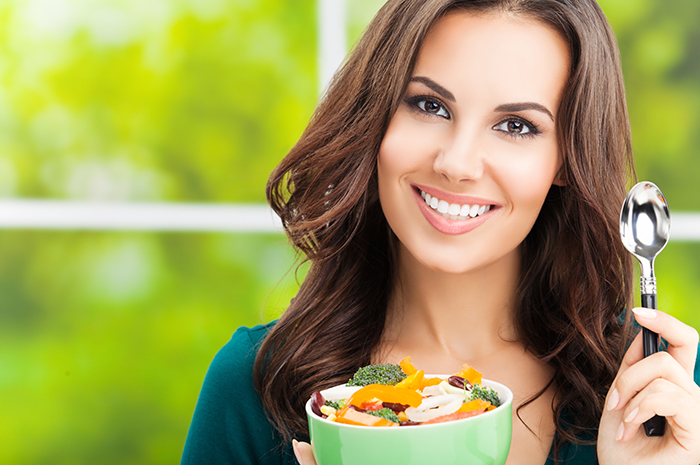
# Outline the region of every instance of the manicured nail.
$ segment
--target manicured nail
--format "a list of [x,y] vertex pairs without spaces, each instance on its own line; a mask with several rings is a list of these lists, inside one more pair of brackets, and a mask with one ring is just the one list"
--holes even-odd
[[618,405],[619,401],[619,395],[618,390],[614,389],[609,398],[607,405],[607,410],[612,410]]
[[297,460],[297,462],[301,463],[301,458],[299,453],[297,449],[297,445],[298,443],[296,439],[293,439],[292,443],[295,456]]
[[650,319],[648,320],[655,319],[657,316],[657,312],[656,310],[640,307],[638,307],[633,309],[634,314],[639,317],[645,319]]
[[624,423],[621,423],[618,428],[615,439],[617,440],[615,441],[620,441],[622,438],[624,434],[625,426],[624,428]]
[[632,421],[636,416],[638,413],[639,409],[637,406],[625,419],[624,421],[628,423]]

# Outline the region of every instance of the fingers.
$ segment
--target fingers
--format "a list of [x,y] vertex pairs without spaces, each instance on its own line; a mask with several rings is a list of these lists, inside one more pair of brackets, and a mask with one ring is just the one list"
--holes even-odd
[[316,465],[316,461],[313,452],[312,446],[308,443],[304,442],[300,442],[293,440],[292,442],[293,448],[296,458],[300,465]]
[[[657,333],[669,343],[667,351],[684,368],[686,372],[692,376],[694,369],[696,360],[698,343],[698,332],[692,327],[687,325],[665,313],[657,310],[642,308],[634,308],[633,311],[637,322],[642,326]],[[635,347],[635,354],[628,350],[630,357],[628,365],[632,365],[641,354]]]
[[632,309],[639,324],[657,333],[668,342],[668,350],[643,358],[641,332],[634,340],[626,353],[615,381],[608,396],[606,408],[610,410],[620,410],[621,420],[615,439],[623,441],[631,440],[638,432],[642,424],[656,415],[667,417],[674,435],[678,439],[686,431],[696,431],[700,410],[700,389],[693,380],[698,344],[698,334],[695,329],[664,313],[653,309],[637,308]]
[[693,428],[689,426],[697,423],[700,416],[700,408],[697,399],[700,393],[700,388],[695,387],[697,392],[691,394],[673,383],[663,379],[655,379],[640,395],[635,397],[624,410],[622,414],[623,421],[618,428],[616,439],[622,441],[628,441],[634,437],[642,424],[656,415],[667,417],[672,424],[676,440],[682,442],[685,431],[690,435]]
[[607,410],[623,409],[632,398],[657,380],[664,380],[673,384],[687,393],[693,392],[696,386],[692,377],[687,373],[685,369],[669,352],[659,352],[639,361],[620,373],[614,383],[613,389],[608,397]]

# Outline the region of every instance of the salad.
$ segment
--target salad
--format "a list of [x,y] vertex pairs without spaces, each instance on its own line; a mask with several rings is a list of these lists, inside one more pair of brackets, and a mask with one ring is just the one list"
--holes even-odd
[[466,363],[460,371],[446,379],[435,377],[426,377],[423,370],[417,370],[412,364],[409,355],[398,364],[371,365],[359,369],[348,383],[322,391],[313,393],[311,397],[311,409],[316,415],[331,421],[352,425],[371,426],[404,426],[433,424],[476,416],[499,407],[501,403],[497,393],[490,387],[482,387],[482,375]]

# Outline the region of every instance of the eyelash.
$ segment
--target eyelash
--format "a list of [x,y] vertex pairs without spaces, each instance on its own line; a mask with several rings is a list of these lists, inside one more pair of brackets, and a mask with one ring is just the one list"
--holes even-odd
[[[446,119],[451,119],[450,113],[445,106],[440,100],[435,97],[427,95],[418,95],[414,96],[405,98],[405,102],[411,110],[426,116],[433,117],[435,116]],[[434,103],[440,106],[447,114],[447,116],[443,116],[438,114],[429,112],[419,107],[419,102]]]
[[530,121],[524,118],[520,117],[510,116],[500,121],[500,122],[493,126],[494,129],[499,126],[505,123],[514,122],[520,123],[525,126],[528,130],[528,132],[523,134],[513,133],[507,131],[497,130],[515,139],[524,137],[531,138],[535,137],[541,133],[541,131],[537,125]]
[[[411,110],[426,116],[433,117],[437,116],[446,119],[451,119],[449,112],[443,103],[436,97],[428,95],[415,95],[417,96],[406,97],[405,102]],[[511,116],[502,120],[492,127],[495,128],[503,124],[510,122],[517,122],[523,124],[529,131],[523,134],[512,133],[507,131],[498,130],[515,139],[520,138],[532,138],[542,133],[536,124],[524,118],[520,117]],[[444,116],[426,111],[419,106],[419,102],[434,103],[440,106],[448,115]]]

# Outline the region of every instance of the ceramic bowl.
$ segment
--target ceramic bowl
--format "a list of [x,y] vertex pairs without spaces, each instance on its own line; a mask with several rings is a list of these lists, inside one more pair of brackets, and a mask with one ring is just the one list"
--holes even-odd
[[306,411],[309,422],[310,435],[316,459],[319,465],[416,465],[445,464],[504,465],[510,448],[512,432],[512,392],[502,384],[484,379],[482,385],[491,387],[498,393],[501,404],[498,408],[470,418],[434,424],[398,427],[369,427],[343,424],[323,419],[312,412],[310,399],[306,405]]

